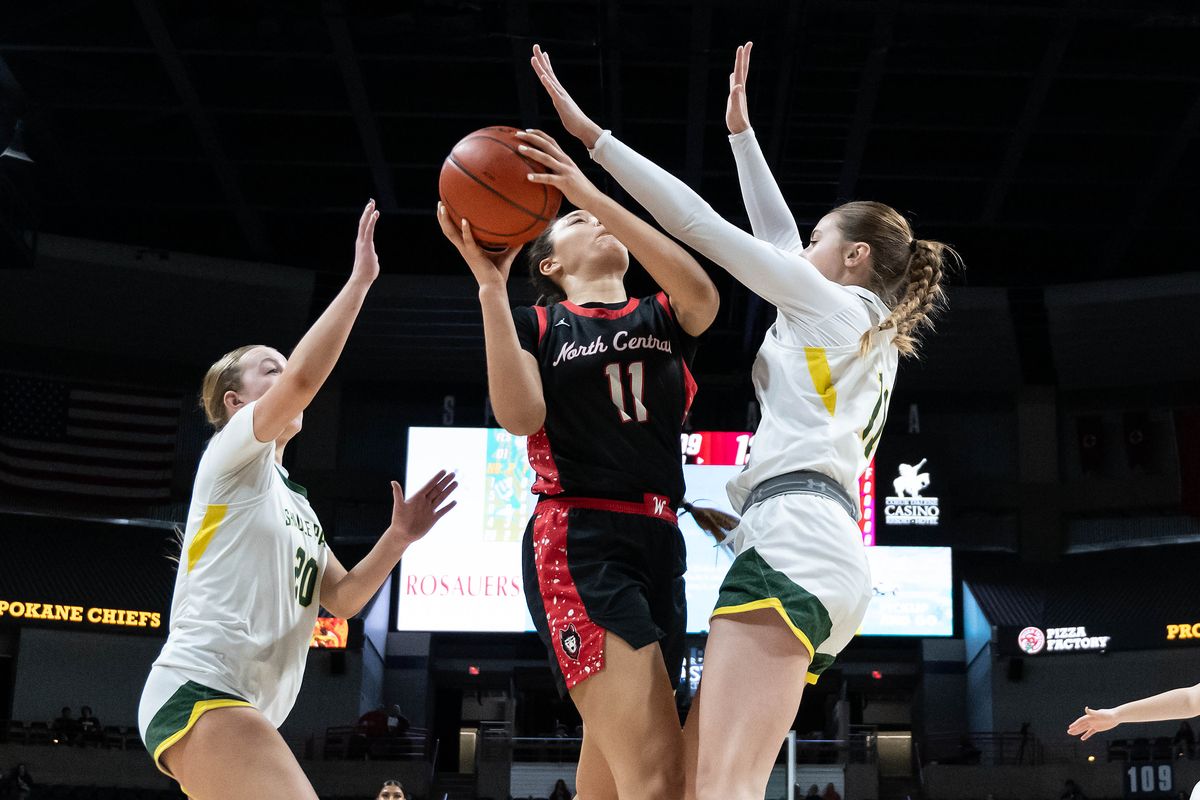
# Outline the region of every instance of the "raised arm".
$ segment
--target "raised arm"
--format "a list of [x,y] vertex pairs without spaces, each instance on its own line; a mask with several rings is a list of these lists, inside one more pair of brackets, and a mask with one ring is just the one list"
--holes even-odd
[[488,254],[477,246],[465,217],[460,230],[452,223],[443,205],[439,202],[437,216],[443,233],[459,251],[479,283],[479,297],[483,317],[489,394],[496,419],[506,430],[515,435],[532,435],[544,426],[546,411],[542,385],[536,358],[520,346],[509,304],[506,284],[512,264],[520,248],[511,248],[499,254]]
[[840,287],[824,278],[806,259],[758,239],[721,218],[702,198],[675,177],[627,147],[583,115],[554,75],[547,55],[535,47],[534,68],[551,97],[566,129],[590,147],[593,159],[607,170],[635,200],[648,210],[665,230],[718,264],[749,288],[782,310],[799,315],[823,317],[844,308],[847,296]]
[[1109,709],[1094,710],[1085,707],[1085,714],[1073,722],[1067,729],[1070,735],[1080,735],[1082,740],[1086,740],[1096,733],[1108,730],[1124,723],[1149,722],[1182,719],[1200,716],[1200,684],[1193,686],[1176,689]]
[[282,375],[258,400],[253,410],[253,433],[258,442],[272,442],[282,434],[286,426],[308,406],[335,366],[369,289],[381,270],[374,247],[373,234],[379,214],[372,199],[367,205],[360,219],[356,244],[356,254],[351,276],[343,288],[296,346]]
[[699,336],[711,325],[718,311],[720,298],[715,286],[699,263],[680,245],[600,191],[586,177],[552,137],[541,131],[527,131],[518,134],[526,144],[520,146],[524,155],[546,166],[550,172],[530,174],[530,180],[555,185],[572,204],[593,214],[606,231],[622,242],[668,296],[681,328],[691,336]]
[[740,188],[754,235],[786,251],[797,253],[803,251],[803,241],[793,217],[761,150],[749,121],[746,87],[753,43],[749,42],[737,48],[734,69],[729,77],[730,87],[726,112],[726,122],[738,172]]

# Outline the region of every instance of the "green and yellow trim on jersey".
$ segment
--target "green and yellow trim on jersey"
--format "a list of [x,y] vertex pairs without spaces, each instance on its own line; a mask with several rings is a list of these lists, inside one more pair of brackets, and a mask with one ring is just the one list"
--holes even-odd
[[145,745],[159,770],[172,777],[160,760],[163,753],[187,734],[204,713],[218,708],[233,707],[251,707],[250,703],[241,697],[209,688],[193,681],[187,681],[171,696],[155,714],[147,728],[145,736]]
[[733,615],[766,608],[775,610],[808,652],[810,662],[806,677],[808,683],[815,684],[820,676],[834,661],[834,657],[815,651],[830,635],[832,624],[828,612],[819,599],[790,580],[786,575],[770,566],[752,546],[736,557],[721,585],[719,596],[711,616]]

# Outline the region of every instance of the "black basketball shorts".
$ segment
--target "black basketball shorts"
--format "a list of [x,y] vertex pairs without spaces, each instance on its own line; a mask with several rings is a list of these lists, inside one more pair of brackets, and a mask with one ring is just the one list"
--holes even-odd
[[686,548],[668,499],[648,494],[644,503],[578,498],[545,499],[539,502],[525,532],[522,546],[523,578],[526,601],[537,632],[548,649],[551,666],[562,694],[605,668],[605,632],[612,632],[636,650],[659,641],[671,687],[678,686],[685,647],[686,603],[684,587]]

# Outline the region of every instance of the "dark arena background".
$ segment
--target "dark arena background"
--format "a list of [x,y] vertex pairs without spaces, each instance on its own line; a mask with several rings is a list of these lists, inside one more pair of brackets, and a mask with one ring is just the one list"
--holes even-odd
[[[142,684],[167,634],[176,561],[197,462],[211,433],[196,403],[202,374],[220,354],[251,341],[290,350],[350,274],[357,217],[371,196],[381,211],[376,240],[382,268],[335,371],[310,408],[285,466],[309,490],[331,546],[348,567],[365,555],[389,521],[391,479],[410,485],[440,465],[460,470],[460,506],[411,551],[363,614],[316,631],[299,700],[280,731],[321,798],[373,798],[388,778],[419,800],[546,798],[560,777],[574,791],[581,717],[558,693],[522,601],[518,543],[531,507],[522,442],[492,431],[477,284],[435,222],[438,172],[448,151],[465,134],[490,124],[545,128],[602,188],[644,215],[563,130],[528,61],[539,42],[585,112],[701,193],[723,216],[748,229],[723,115],[735,47],[753,40],[749,117],[803,234],[841,201],[879,199],[906,214],[920,237],[952,243],[966,264],[949,282],[949,305],[918,359],[903,360],[874,466],[862,482],[875,595],[864,630],[804,698],[765,798],[897,799],[1186,798],[1200,777],[1195,738],[1176,721],[1124,726],[1083,742],[1065,731],[1086,705],[1102,709],[1200,681],[1200,433],[1197,234],[1200,200],[1200,5],[1156,0],[541,0],[225,2],[11,0],[0,7],[0,762],[0,798],[176,798],[178,786],[154,768],[135,727]],[[775,309],[706,261],[722,305],[693,365],[700,390],[681,446],[690,493],[722,506],[724,481],[744,464],[758,416],[749,370]],[[689,646],[677,703],[684,716],[704,666],[707,614],[728,558],[684,519],[689,545]],[[508,288],[514,306],[535,300],[519,264]],[[651,279],[633,267],[629,292],[651,294]],[[381,723],[395,705],[409,726]]]

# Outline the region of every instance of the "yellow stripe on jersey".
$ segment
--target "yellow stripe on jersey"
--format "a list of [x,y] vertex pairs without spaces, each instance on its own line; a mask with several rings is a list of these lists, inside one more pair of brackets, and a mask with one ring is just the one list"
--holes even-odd
[[187,572],[191,572],[208,547],[213,536],[223,520],[227,510],[228,506],[224,504],[209,504],[207,508],[199,529],[188,549],[187,560]]
[[825,349],[820,347],[805,347],[806,360],[817,393],[822,399],[826,408],[832,417],[835,413],[837,398],[837,392],[832,382],[831,371]]

